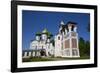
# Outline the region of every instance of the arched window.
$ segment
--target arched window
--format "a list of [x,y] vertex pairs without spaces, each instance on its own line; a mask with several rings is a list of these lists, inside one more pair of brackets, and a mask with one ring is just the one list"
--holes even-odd
[[72,30],[71,28],[72,32],[74,29],[74,25],[72,25]]
[[70,48],[70,40],[68,39],[69,40],[65,40],[64,45],[65,43],[65,48]]
[[75,49],[72,50],[72,55],[74,56],[78,56],[78,51]]
[[60,36],[58,36],[58,40],[60,40]]

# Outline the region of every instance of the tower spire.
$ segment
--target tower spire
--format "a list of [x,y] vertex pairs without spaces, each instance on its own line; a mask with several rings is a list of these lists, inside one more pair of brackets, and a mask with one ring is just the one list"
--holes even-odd
[[64,22],[62,20],[60,24],[63,25],[64,25]]

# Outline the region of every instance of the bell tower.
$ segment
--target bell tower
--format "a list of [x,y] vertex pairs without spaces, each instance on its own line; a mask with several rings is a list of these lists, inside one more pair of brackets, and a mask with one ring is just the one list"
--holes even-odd
[[70,56],[75,57],[80,57],[79,51],[78,38],[77,27],[77,23],[73,22],[69,22],[67,23],[69,32],[68,31],[69,35],[69,39],[70,49]]

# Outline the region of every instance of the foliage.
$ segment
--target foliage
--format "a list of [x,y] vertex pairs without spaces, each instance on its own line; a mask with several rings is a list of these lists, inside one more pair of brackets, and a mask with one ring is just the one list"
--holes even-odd
[[79,39],[79,46],[80,54],[81,58],[83,56],[90,56],[90,42],[89,41],[85,41],[82,37]]
[[86,45],[85,43],[87,50],[86,48],[85,54],[86,52],[86,55],[90,56],[90,42],[88,41],[86,41]]

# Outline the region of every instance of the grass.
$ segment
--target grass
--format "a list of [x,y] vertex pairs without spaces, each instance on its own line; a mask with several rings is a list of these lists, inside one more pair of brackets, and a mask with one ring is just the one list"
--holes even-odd
[[23,62],[34,62],[47,61],[55,61],[68,60],[81,60],[90,59],[90,57],[88,56],[82,56],[78,58],[72,58],[60,57],[48,57],[50,58],[46,57],[42,58],[43,57],[33,57],[27,58],[23,58]]
[[23,62],[33,62],[46,61],[51,61],[53,60],[49,58],[45,58],[35,57],[33,58],[23,58]]
[[88,56],[82,56],[84,57],[74,58],[67,58],[65,57],[62,59],[67,60],[79,60],[86,59],[90,59],[90,57]]
[[52,59],[48,58],[34,58],[30,60],[32,61],[30,62],[37,61],[52,61]]

